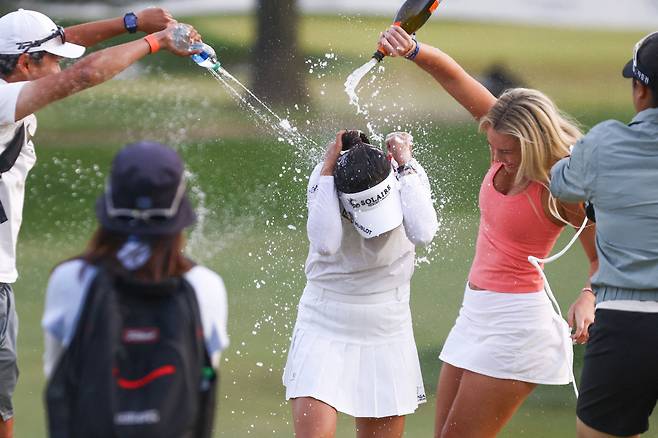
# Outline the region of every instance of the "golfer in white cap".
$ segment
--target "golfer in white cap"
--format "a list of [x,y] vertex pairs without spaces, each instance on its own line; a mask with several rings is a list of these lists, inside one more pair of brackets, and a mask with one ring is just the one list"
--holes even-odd
[[[0,17],[0,310],[0,327],[4,327],[0,341],[0,438],[13,436],[13,408],[11,399],[18,375],[15,350],[17,330],[16,308],[11,285],[18,277],[16,266],[16,243],[21,223],[26,178],[36,159],[33,141],[37,125],[34,112],[55,101],[108,80],[141,58],[156,51],[161,47],[181,56],[191,54],[173,47],[172,32],[176,21],[163,9],[152,8],[136,13],[128,13],[124,17],[81,24],[64,29],[39,12],[20,9]],[[86,48],[125,32],[134,33],[138,31],[145,32],[147,36],[131,42],[101,50],[84,58],[62,71],[59,65],[61,58],[80,58]],[[191,39],[200,39],[195,30]]]
[[383,151],[370,145],[366,136],[357,131],[341,132],[327,150],[324,162],[316,167],[309,180],[307,229],[310,246],[305,268],[307,283],[299,304],[296,324],[284,374],[287,399],[291,400],[296,437],[334,437],[338,411],[356,417],[357,437],[397,438],[402,436],[405,416],[414,412],[426,399],[413,331],[409,304],[411,279],[414,269],[415,245],[426,245],[432,240],[438,228],[437,214],[433,207],[429,182],[423,168],[412,156],[411,135],[404,133],[389,134],[386,143],[397,165],[392,165]]

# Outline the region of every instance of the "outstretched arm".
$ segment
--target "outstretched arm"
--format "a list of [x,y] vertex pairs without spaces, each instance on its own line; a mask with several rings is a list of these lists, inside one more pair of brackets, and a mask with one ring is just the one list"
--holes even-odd
[[[456,100],[478,120],[485,115],[495,103],[497,99],[484,86],[471,76],[453,59],[448,55],[436,48],[422,43],[414,60],[417,65],[427,72]],[[400,26],[392,26],[380,35],[379,48],[389,56],[395,57],[407,55],[414,52],[417,43]]]
[[[62,71],[27,83],[20,92],[16,105],[15,120],[19,120],[53,102],[78,92],[109,80],[135,62],[151,52],[150,44],[143,39],[131,42],[101,50],[85,57],[68,68]],[[180,56],[187,56],[195,52],[190,52],[176,48],[174,44],[172,34],[176,24],[172,23],[167,29],[153,34],[152,37],[161,48]],[[194,30],[192,41],[199,40],[200,36]],[[17,68],[20,68],[20,59]]]
[[[84,23],[65,28],[66,41],[88,47],[93,46],[101,42],[112,38],[126,32],[123,17],[115,18]],[[136,13],[137,19],[137,30],[146,33],[153,33],[163,30],[168,26],[175,21],[169,12],[160,8],[148,8]]]

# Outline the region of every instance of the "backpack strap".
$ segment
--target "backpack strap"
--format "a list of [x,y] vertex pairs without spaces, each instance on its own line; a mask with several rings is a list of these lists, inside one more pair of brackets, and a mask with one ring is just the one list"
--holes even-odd
[[80,347],[83,343],[85,332],[84,328],[93,317],[92,313],[93,303],[97,297],[96,291],[100,289],[97,285],[105,277],[101,267],[90,285],[83,304],[79,320],[73,337],[69,346],[58,362],[52,375],[47,384],[45,395],[45,399],[48,417],[49,438],[70,438],[75,436],[72,426],[76,423],[72,413],[75,400],[74,395],[77,391],[77,370],[75,366],[79,352]]
[[[199,389],[199,408],[198,417],[194,433],[194,438],[211,438],[216,410],[217,396],[216,398],[219,379],[218,371],[213,368],[209,353],[208,353],[203,335],[197,338],[197,351],[203,355],[203,360],[202,377]],[[199,305],[194,288],[185,278],[182,278],[182,287],[187,290],[188,304],[195,320],[201,331],[203,331],[202,322]]]
[[19,156],[23,146],[25,143],[26,133],[25,124],[21,122],[21,125],[17,128],[13,137],[7,144],[4,150],[0,154],[0,174],[7,172],[13,167]]
[[[25,141],[26,133],[25,124],[23,122],[17,129],[12,139],[7,144],[5,148],[0,155],[0,180],[3,173],[7,172],[13,167],[19,156]],[[4,223],[8,220],[5,209],[0,201],[0,224]]]

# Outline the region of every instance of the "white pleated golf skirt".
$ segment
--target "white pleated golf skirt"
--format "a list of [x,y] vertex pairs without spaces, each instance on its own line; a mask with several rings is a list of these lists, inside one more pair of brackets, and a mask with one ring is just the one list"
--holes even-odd
[[443,361],[457,367],[495,378],[508,379],[540,384],[562,385],[570,383],[573,360],[573,354],[570,331],[566,322],[556,314],[546,293],[542,291],[531,293],[505,293],[471,290],[467,284],[461,310],[454,326],[450,332],[439,357]]
[[418,355],[413,334],[409,298],[409,284],[392,290],[368,295],[350,295],[338,293],[307,284],[299,304],[297,319],[283,377],[287,400],[300,397],[311,397],[328,404],[340,412],[356,417],[367,417],[378,418],[410,414],[416,410],[419,404],[426,401]]

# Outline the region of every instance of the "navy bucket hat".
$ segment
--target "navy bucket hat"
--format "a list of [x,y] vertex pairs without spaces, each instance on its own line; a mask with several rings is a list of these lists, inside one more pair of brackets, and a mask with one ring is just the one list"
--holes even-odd
[[186,193],[183,161],[172,148],[156,142],[140,142],[125,146],[116,156],[113,161],[110,175],[103,195],[98,198],[96,204],[96,215],[103,227],[117,233],[149,236],[154,235],[172,235],[178,233],[195,222],[196,216]]

